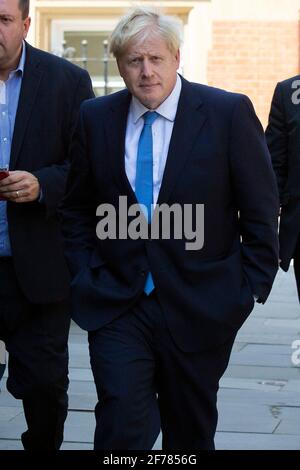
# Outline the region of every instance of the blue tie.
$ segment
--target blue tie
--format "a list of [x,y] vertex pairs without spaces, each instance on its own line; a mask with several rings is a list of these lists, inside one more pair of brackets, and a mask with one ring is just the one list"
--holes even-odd
[[[152,125],[158,116],[157,112],[147,112],[143,115],[144,121],[144,126],[141,133],[138,145],[136,169],[135,191],[138,202],[146,207],[148,212],[147,216],[148,220],[150,224],[152,215],[151,210],[151,206],[153,202],[153,148]],[[153,278],[149,271],[144,288],[144,291],[148,296],[154,288]]]

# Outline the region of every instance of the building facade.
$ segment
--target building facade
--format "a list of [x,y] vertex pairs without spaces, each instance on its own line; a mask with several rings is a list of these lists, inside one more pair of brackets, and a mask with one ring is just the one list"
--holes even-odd
[[[155,0],[151,2],[140,0],[140,4],[160,5],[166,13],[177,15],[182,23],[182,58],[180,71],[187,79],[234,91],[245,93],[251,98],[262,123],[266,125],[273,90],[277,82],[299,73],[299,24],[300,0]],[[31,44],[59,55],[63,55],[73,61],[87,68],[92,77],[96,93],[100,96],[105,91],[112,92],[124,86],[118,74],[114,60],[106,55],[107,46],[105,42],[121,15],[133,5],[132,1],[114,0],[31,0],[31,9],[32,25],[28,39]]]

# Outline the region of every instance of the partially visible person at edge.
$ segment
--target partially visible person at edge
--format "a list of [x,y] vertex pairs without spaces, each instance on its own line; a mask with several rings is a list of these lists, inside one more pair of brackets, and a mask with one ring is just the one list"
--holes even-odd
[[0,181],[0,339],[5,341],[9,355],[7,389],[17,399],[22,399],[27,428],[21,438],[25,450],[54,450],[59,448],[63,439],[64,422],[67,414],[68,362],[67,341],[70,321],[69,300],[69,273],[64,259],[57,210],[64,193],[68,167],[67,159],[72,135],[80,104],[85,99],[93,97],[91,82],[87,72],[57,57],[32,47],[25,41],[30,25],[29,0],[0,0],[0,165],[2,169],[9,168],[9,175]]
[[292,258],[294,262],[294,270],[298,293],[298,297],[300,302],[300,183],[300,88],[300,75],[298,75],[278,83],[275,89],[270,109],[268,125],[266,131],[266,137],[269,150],[271,155],[273,167],[276,175],[280,198],[280,204],[281,208],[280,215],[279,237],[280,245],[280,266],[284,271],[288,271]]
[[[137,8],[123,17],[112,34],[110,47],[128,89],[83,103],[72,149],[72,162],[63,209],[63,229],[66,241],[66,252],[73,275],[72,292],[72,313],[76,322],[88,331],[91,363],[98,394],[94,448],[98,450],[118,449],[125,450],[152,449],[161,428],[163,450],[190,450],[213,449],[217,420],[216,400],[219,381],[227,366],[236,333],[253,308],[255,299],[264,304],[269,294],[278,266],[278,239],[277,230],[278,196],[276,182],[262,128],[249,99],[245,96],[189,82],[178,74],[180,37],[176,20],[147,8]],[[185,217],[185,204],[190,205],[194,225],[197,205],[204,204],[204,244],[187,250],[188,236],[177,237],[179,227],[170,216],[170,238],[144,239],[139,236],[114,236],[114,220],[107,220],[106,209],[111,206],[121,224],[128,219],[129,233],[136,222],[119,208],[120,196],[126,197],[128,208],[135,209],[137,203],[143,204],[146,225],[151,222],[151,207],[179,205]],[[96,212],[98,205],[103,225],[112,224],[101,233]]]
[[5,367],[6,362],[5,355],[5,346],[3,342],[4,341],[0,341],[0,392],[1,390],[1,380],[3,376],[5,369],[6,365]]

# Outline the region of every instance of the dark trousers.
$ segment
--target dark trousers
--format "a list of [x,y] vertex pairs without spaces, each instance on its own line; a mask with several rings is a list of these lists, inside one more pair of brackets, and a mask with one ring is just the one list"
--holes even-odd
[[217,410],[216,403],[219,380],[227,367],[234,339],[234,336],[227,343],[212,350],[193,353],[183,353],[175,344],[169,332],[160,306],[154,292],[148,298],[144,293],[137,305],[129,312],[100,329],[89,333],[90,357],[99,400],[95,411],[96,415],[95,450],[150,450],[153,446],[161,428],[163,436],[163,450],[191,450],[214,449],[214,438],[217,422]]
[[299,301],[300,303],[300,238],[299,236],[298,240],[294,254],[294,270],[297,287]]
[[22,435],[22,442],[25,449],[36,450],[52,450],[59,449],[63,439],[63,427],[67,414],[68,400],[67,396],[68,380],[68,351],[67,346],[70,318],[68,305],[66,301],[54,304],[36,305],[30,303],[25,297],[19,287],[11,258],[0,258],[0,339],[4,340],[9,354],[7,388],[14,397],[22,400],[28,429]]

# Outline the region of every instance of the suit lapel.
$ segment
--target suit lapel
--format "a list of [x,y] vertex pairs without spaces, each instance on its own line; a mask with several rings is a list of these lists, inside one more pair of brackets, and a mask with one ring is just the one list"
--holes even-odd
[[131,96],[127,91],[123,91],[120,99],[111,106],[110,112],[105,125],[108,148],[109,162],[111,165],[115,181],[119,188],[121,195],[127,195],[128,199],[128,204],[132,204],[137,203],[137,200],[127,177],[125,169],[125,140],[127,123],[127,119]]
[[166,165],[162,182],[158,199],[158,204],[167,202],[173,188],[181,174],[186,163],[195,141],[206,119],[206,115],[202,106],[202,101],[199,97],[199,93],[193,92],[192,87],[186,80],[182,79],[182,88],[172,134],[168,153]]
[[29,119],[33,109],[43,72],[38,68],[39,62],[38,60],[34,60],[34,49],[26,43],[26,59],[20,94],[12,142],[10,162],[10,169],[15,169],[25,134]]

